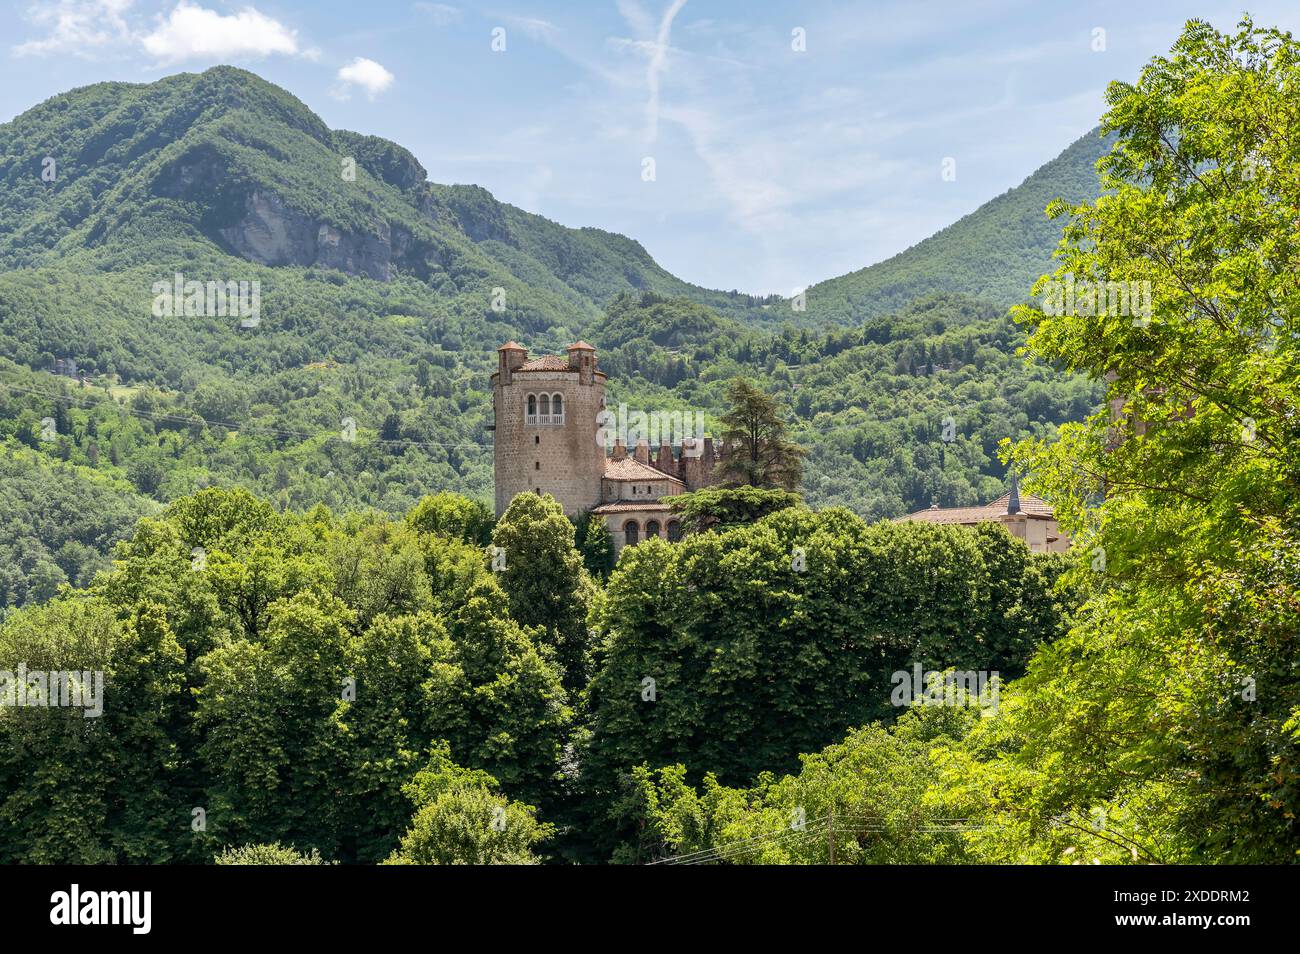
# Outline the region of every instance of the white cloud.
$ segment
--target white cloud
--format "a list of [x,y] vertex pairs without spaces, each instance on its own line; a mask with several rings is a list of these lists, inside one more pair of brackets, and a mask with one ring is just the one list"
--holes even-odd
[[154,30],[140,39],[145,50],[163,63],[173,63],[193,58],[220,59],[243,57],[261,57],[277,53],[292,55],[298,52],[297,33],[250,6],[228,16],[181,0],[166,19],[162,20]]
[[537,41],[549,43],[555,43],[560,32],[559,28],[549,21],[537,18],[518,16],[507,16],[503,19],[514,29],[518,29],[530,38]]
[[346,98],[352,86],[359,86],[364,89],[371,100],[391,86],[395,78],[393,74],[380,64],[367,58],[357,57],[338,71],[337,76],[340,84],[335,93],[341,98]]
[[430,20],[437,26],[444,26],[459,22],[463,19],[463,14],[459,8],[444,3],[417,2],[413,4],[413,8],[424,17]]
[[647,70],[647,85],[650,92],[646,108],[647,126],[647,140],[652,143],[656,141],[658,134],[660,87],[660,75],[665,71],[673,21],[679,11],[684,7],[687,0],[673,0],[660,22],[655,45]]
[[87,57],[97,50],[114,44],[129,45],[132,41],[124,16],[133,0],[59,0],[59,2],[34,5],[27,11],[26,19],[33,24],[48,31],[43,38],[29,41],[13,46],[12,51],[17,56],[37,56],[59,54],[66,54]]

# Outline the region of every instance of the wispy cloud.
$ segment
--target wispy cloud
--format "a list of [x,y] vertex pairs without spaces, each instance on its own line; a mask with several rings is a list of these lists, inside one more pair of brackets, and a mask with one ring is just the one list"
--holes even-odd
[[666,67],[673,20],[685,5],[688,0],[673,0],[659,23],[654,49],[647,68],[646,80],[649,96],[646,107],[647,141],[651,143],[657,141],[660,103],[660,78]]
[[510,15],[502,18],[508,26],[523,33],[531,39],[552,44],[556,42],[561,32],[557,26],[551,22],[543,19],[523,16]]
[[44,31],[44,36],[14,46],[11,51],[17,56],[69,55],[87,57],[106,48],[132,45],[131,32],[125,18],[133,0],[60,0],[56,3],[33,4],[26,12],[25,20]]
[[423,17],[438,26],[445,26],[460,22],[463,18],[463,12],[457,7],[442,3],[422,2],[413,3],[413,9]]

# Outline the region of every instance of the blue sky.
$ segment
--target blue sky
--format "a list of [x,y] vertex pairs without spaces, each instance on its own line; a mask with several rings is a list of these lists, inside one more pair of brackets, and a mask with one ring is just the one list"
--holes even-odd
[[[1014,186],[1097,123],[1109,79],[1133,79],[1149,56],[1167,51],[1185,19],[1199,15],[1226,29],[1238,20],[1244,1],[1060,2],[1056,0],[885,0],[779,3],[667,0],[446,2],[222,2],[218,0],[22,0],[4,3],[5,45],[0,52],[0,121],[68,88],[108,79],[143,82],[224,62],[244,66],[293,92],[332,126],[388,137],[411,149],[438,182],[479,183],[502,199],[570,226],[596,226],[637,238],[664,267],[684,278],[714,288],[783,293],[890,257]],[[1272,0],[1249,7],[1258,22],[1300,31],[1300,4]],[[955,160],[955,180],[941,175],[947,158]],[[645,180],[646,158],[654,159],[654,181]]]

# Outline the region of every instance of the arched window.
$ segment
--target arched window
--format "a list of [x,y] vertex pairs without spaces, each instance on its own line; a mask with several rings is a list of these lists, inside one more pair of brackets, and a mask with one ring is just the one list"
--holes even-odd
[[635,521],[629,520],[624,525],[625,545],[636,545],[639,541],[639,527]]
[[543,425],[550,424],[550,397],[547,393],[540,396],[539,415],[538,423]]
[[553,423],[562,425],[564,422],[563,416],[564,412],[562,395],[557,393],[553,395],[552,406],[552,411]]
[[537,424],[537,401],[535,395],[529,394],[527,398],[526,421],[527,424]]
[[667,525],[667,531],[668,539],[673,542],[681,541],[681,530],[679,521],[675,520],[670,520]]
[[660,534],[660,525],[657,521],[651,520],[646,523],[645,530],[647,539],[654,537],[658,537]]

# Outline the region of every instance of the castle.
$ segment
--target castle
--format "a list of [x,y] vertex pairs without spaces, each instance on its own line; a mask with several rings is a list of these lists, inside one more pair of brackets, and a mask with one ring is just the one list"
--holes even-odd
[[551,494],[571,517],[588,512],[606,522],[616,551],[654,535],[674,541],[680,537],[680,524],[665,499],[709,485],[718,455],[711,439],[684,438],[675,448],[665,436],[654,453],[645,439],[638,440],[630,453],[620,439],[609,452],[600,438],[598,418],[605,410],[606,373],[598,369],[595,348],[581,341],[567,347],[566,354],[530,358],[526,349],[512,340],[498,348],[498,369],[492,376],[494,403],[494,466],[496,515],[500,517],[516,495],[523,493]]

